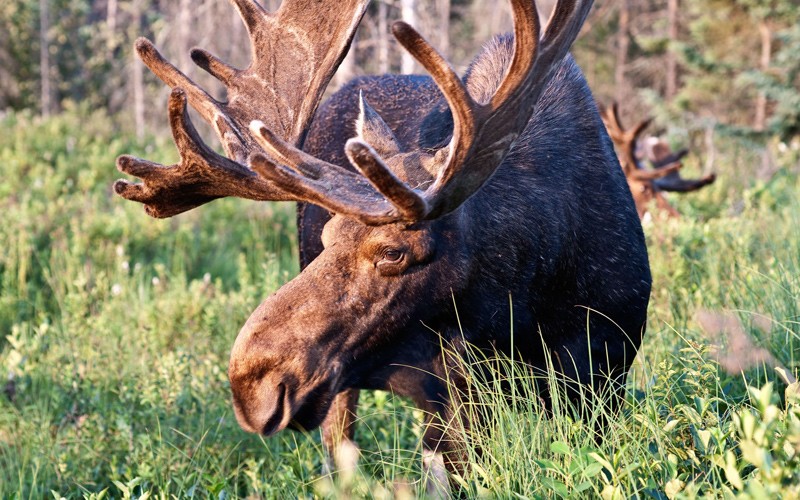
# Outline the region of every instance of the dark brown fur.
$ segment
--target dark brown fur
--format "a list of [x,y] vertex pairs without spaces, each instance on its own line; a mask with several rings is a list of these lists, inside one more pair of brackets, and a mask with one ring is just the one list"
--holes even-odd
[[[278,11],[269,14],[254,0],[232,0],[249,30],[254,58],[246,70],[233,69],[202,50],[193,51],[193,59],[225,84],[229,101],[218,102],[168,62],[145,39],[137,42],[137,51],[150,69],[173,89],[169,105],[170,123],[181,157],[177,165],[165,166],[127,156],[118,158],[118,169],[142,179],[141,184],[118,180],[114,189],[124,198],[143,203],[151,216],[168,217],[224,196],[307,202],[299,208],[302,272],[267,299],[252,313],[231,350],[229,375],[236,417],[244,429],[269,435],[287,427],[310,430],[322,424],[327,446],[351,437],[358,389],[385,389],[411,398],[431,420],[423,438],[426,451],[458,452],[460,447],[444,426],[458,406],[454,398],[467,381],[451,368],[464,356],[465,343],[513,356],[542,374],[551,358],[557,371],[574,382],[572,389],[612,386],[616,393],[642,339],[651,281],[644,239],[627,184],[585,81],[567,51],[591,9],[591,0],[557,1],[547,29],[540,30],[536,8],[529,0],[511,0],[516,37],[495,39],[472,64],[463,84],[440,55],[409,25],[397,22],[392,29],[399,42],[435,77],[387,76],[358,79],[339,91],[313,116],[323,90],[347,50],[367,0],[285,0]],[[222,157],[202,142],[186,112],[187,101],[214,127],[229,158]],[[449,453],[448,464],[458,467],[459,453]],[[542,385],[541,397],[548,402],[548,388]],[[443,344],[454,351],[444,360]]]
[[[447,418],[451,402],[441,344],[459,345],[461,338],[480,347],[511,353],[509,295],[514,305],[515,350],[532,367],[543,371],[548,353],[566,377],[600,387],[608,379],[620,380],[635,356],[643,331],[651,281],[643,237],[629,191],[588,89],[571,59],[567,57],[543,94],[534,116],[500,168],[480,192],[453,213],[434,221],[372,227],[338,216],[328,221],[321,238],[318,230],[330,217],[325,210],[306,204],[299,212],[305,271],[257,308],[240,334],[231,356],[230,377],[238,417],[245,428],[269,434],[287,426],[309,429],[323,422],[336,394],[359,389],[386,389],[409,397],[429,415]],[[425,150],[446,143],[452,125],[447,108],[429,77],[388,76],[357,79],[323,105],[310,130],[305,150],[331,163],[344,164],[343,143],[355,134],[359,92],[363,94],[404,145]],[[471,66],[466,82],[473,96],[492,93],[512,49],[508,38],[493,42]],[[431,449],[443,449],[441,427],[430,426],[423,441]],[[387,248],[402,248],[404,261],[399,264],[385,264],[381,252]],[[293,384],[293,396],[276,399],[274,387]],[[269,408],[268,418],[259,417],[264,407]]]

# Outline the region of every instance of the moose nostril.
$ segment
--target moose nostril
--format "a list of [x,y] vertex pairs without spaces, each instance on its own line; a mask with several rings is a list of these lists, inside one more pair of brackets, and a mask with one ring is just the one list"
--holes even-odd
[[265,409],[265,414],[270,415],[266,420],[266,421],[261,429],[262,434],[269,436],[280,430],[282,421],[284,420],[284,407],[283,403],[286,389],[283,383],[278,385],[275,391],[275,398],[271,410],[271,414],[269,413],[270,409]]
[[282,382],[275,389],[268,388],[263,384],[247,397],[242,397],[234,391],[234,407],[236,419],[241,427],[247,432],[260,433],[268,436],[282,429],[286,407],[285,403],[286,387]]

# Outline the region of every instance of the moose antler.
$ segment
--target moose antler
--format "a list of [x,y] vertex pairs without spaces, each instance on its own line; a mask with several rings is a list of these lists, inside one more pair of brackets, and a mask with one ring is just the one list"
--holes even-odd
[[[129,156],[118,157],[117,166],[120,171],[142,178],[141,185],[119,180],[113,185],[116,192],[127,199],[144,203],[148,214],[155,217],[170,217],[220,197],[234,196],[258,200],[295,200],[280,187],[262,178],[244,165],[251,154],[264,153],[248,129],[252,120],[261,120],[276,134],[296,147],[301,145],[326,86],[348,49],[369,0],[342,0],[335,5],[311,0],[285,0],[276,13],[268,13],[254,0],[231,0],[246,25],[252,48],[252,62],[244,71],[231,67],[204,50],[193,49],[192,60],[226,85],[228,102],[217,101],[163,57],[148,40],[141,38],[135,44],[136,52],[152,72],[173,89],[169,104],[170,123],[181,158],[178,164],[165,166]],[[185,110],[187,98],[189,103],[215,129],[230,160],[217,154],[204,144],[192,125]]]
[[[394,37],[430,72],[453,112],[454,130],[444,158],[434,182],[422,193],[398,179],[368,143],[352,138],[345,147],[348,158],[361,175],[322,161],[303,152],[299,149],[322,92],[347,48],[367,2],[363,0],[345,0],[342,5],[323,7],[336,12],[324,14],[309,0],[287,0],[274,16],[266,12],[253,0],[233,0],[246,24],[253,46],[253,64],[245,71],[233,69],[202,50],[192,51],[193,60],[227,85],[230,101],[220,104],[164,59],[147,40],[138,40],[137,50],[144,63],[167,84],[184,90],[191,105],[215,128],[231,161],[219,156],[202,143],[181,108],[180,94],[176,90],[170,103],[170,120],[181,155],[181,163],[168,167],[126,156],[118,158],[119,170],[143,178],[143,185],[117,181],[114,189],[125,198],[145,203],[149,215],[168,217],[225,195],[261,200],[294,200],[314,203],[369,224],[434,219],[457,208],[490,178],[530,119],[538,98],[579,32],[593,1],[589,0],[559,0],[541,39],[537,10],[532,0],[512,0],[515,30],[514,55],[505,76],[495,94],[485,103],[476,103],[449,64],[414,28],[400,21],[393,26]],[[249,156],[250,169],[240,165]]]
[[403,22],[394,25],[394,34],[405,48],[429,71],[446,98],[453,113],[454,129],[445,166],[441,168],[435,181],[424,194],[426,210],[418,218],[435,218],[456,208],[478,190],[495,171],[533,114],[535,105],[549,80],[577,36],[592,5],[592,1],[558,1],[541,39],[539,20],[535,3],[530,1],[514,0],[512,6],[514,21],[514,55],[502,83],[488,102],[480,103],[474,101],[461,81],[443,58],[412,28]]
[[[601,107],[601,117],[611,138],[618,150],[620,162],[626,177],[648,175],[644,172],[636,172],[641,170],[635,154],[637,142],[640,134],[649,126],[652,121],[651,117],[640,122],[631,129],[626,130],[620,122],[618,106],[615,101],[610,107],[604,108]],[[647,180],[647,178],[640,178],[640,180]],[[671,165],[664,165],[661,167],[666,167]]]
[[[672,172],[665,176],[654,181],[657,188],[664,191],[679,192],[688,192],[697,190],[716,181],[716,173],[710,173],[698,179],[685,179],[680,176],[678,172]],[[646,156],[650,162],[656,169],[668,164],[678,162],[689,153],[685,148],[674,153],[664,141],[649,137],[648,141],[655,141],[646,148]]]
[[618,152],[620,163],[630,186],[640,217],[644,216],[650,200],[655,199],[658,207],[667,212],[669,216],[676,217],[680,214],[668,202],[661,191],[686,192],[696,190],[715,181],[716,177],[713,173],[698,179],[685,179],[680,176],[679,170],[682,166],[681,159],[688,154],[688,150],[672,152],[666,144],[660,141],[648,149],[648,158],[654,168],[646,170],[638,161],[635,154],[639,137],[651,122],[649,117],[627,131],[622,125],[619,116],[618,106],[615,101],[609,108],[601,108],[601,116],[608,132]]
[[513,59],[500,86],[486,103],[475,102],[460,79],[446,61],[414,28],[403,22],[394,23],[393,30],[395,37],[429,72],[447,100],[453,115],[454,125],[453,135],[435,180],[424,192],[411,188],[395,176],[380,156],[364,141],[351,138],[345,147],[348,159],[370,184],[334,182],[332,174],[338,168],[309,156],[271,132],[268,126],[256,123],[251,129],[270,156],[289,168],[276,164],[262,154],[251,157],[251,165],[259,174],[297,194],[299,198],[321,204],[336,212],[352,216],[368,224],[434,219],[455,209],[479,189],[492,175],[530,119],[539,96],[576,37],[591,6],[591,1],[559,1],[541,39],[539,22],[535,5],[529,0],[512,0],[515,30]]
[[716,178],[715,174],[709,174],[699,179],[683,179],[678,172],[682,166],[681,159],[688,154],[688,150],[684,149],[673,153],[663,141],[657,141],[657,144],[648,149],[648,158],[653,168],[649,170],[643,168],[636,158],[635,153],[640,134],[652,123],[652,117],[642,121],[628,131],[623,127],[619,118],[618,106],[615,101],[610,107],[601,109],[601,115],[609,135],[620,153],[620,163],[627,177],[642,181],[651,180],[660,190],[686,192],[695,190],[714,182]]

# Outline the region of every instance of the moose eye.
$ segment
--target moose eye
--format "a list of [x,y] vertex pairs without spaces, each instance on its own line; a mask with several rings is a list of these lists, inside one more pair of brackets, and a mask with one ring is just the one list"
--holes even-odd
[[402,250],[394,248],[388,248],[379,253],[381,259],[374,264],[380,274],[384,276],[395,276],[401,274],[405,268],[405,252]]
[[382,254],[382,259],[381,259],[383,263],[396,263],[403,259],[403,252],[399,250],[395,249],[386,249]]

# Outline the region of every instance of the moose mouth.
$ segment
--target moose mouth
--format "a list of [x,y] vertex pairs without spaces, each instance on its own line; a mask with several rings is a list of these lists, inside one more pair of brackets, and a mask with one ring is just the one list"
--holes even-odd
[[300,402],[292,401],[292,394],[285,384],[281,383],[278,387],[277,402],[274,412],[267,420],[259,432],[266,436],[271,436],[286,428],[301,432],[307,432],[315,429],[322,424],[332,403],[334,393],[329,384],[324,383],[311,390]]
[[332,403],[333,395],[327,388],[320,386],[312,391],[305,399],[302,405],[298,409],[288,424],[288,428],[297,431],[303,432],[313,430],[320,426],[326,417]]

